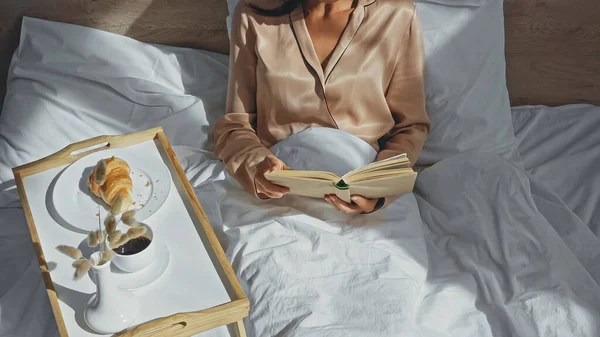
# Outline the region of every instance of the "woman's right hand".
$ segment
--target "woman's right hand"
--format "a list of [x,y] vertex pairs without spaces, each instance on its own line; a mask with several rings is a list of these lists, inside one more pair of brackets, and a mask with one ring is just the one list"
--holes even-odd
[[289,192],[289,188],[273,184],[267,180],[264,175],[269,172],[277,170],[290,169],[285,163],[273,155],[268,155],[262,162],[258,164],[254,178],[257,191],[259,197],[280,198]]

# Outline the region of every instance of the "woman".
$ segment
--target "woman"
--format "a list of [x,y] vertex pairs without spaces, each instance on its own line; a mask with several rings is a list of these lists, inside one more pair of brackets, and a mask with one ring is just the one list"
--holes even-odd
[[[290,135],[310,127],[327,127],[338,128],[359,137],[373,146],[378,152],[377,161],[405,152],[414,165],[429,133],[429,119],[425,108],[423,40],[414,2],[407,0],[286,0],[275,7],[254,3],[248,4],[241,0],[232,15],[229,80],[226,113],[215,125],[215,152],[230,172],[248,192],[260,198],[280,198],[288,192],[286,188],[272,184],[263,175],[269,171],[289,168],[271,153],[268,148]],[[323,196],[332,206],[347,213],[372,213],[390,202],[383,199],[375,200],[355,195],[350,205],[335,196]]]

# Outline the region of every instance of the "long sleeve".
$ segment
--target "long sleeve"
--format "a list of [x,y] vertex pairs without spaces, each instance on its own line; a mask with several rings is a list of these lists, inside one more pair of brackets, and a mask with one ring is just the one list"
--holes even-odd
[[[409,27],[404,35],[403,42],[400,48],[397,62],[386,97],[387,102],[396,124],[380,142],[381,149],[377,155],[377,161],[401,154],[406,153],[412,165],[415,165],[429,133],[430,122],[426,109],[426,103],[424,77],[424,48],[420,22],[415,8]],[[376,211],[386,207],[401,196],[386,197],[384,203]]]
[[249,24],[246,4],[242,1],[237,5],[232,17],[232,25],[230,41],[230,52],[228,88],[226,107],[226,114],[217,121],[214,128],[215,148],[215,153],[219,159],[223,161],[227,169],[246,190],[254,196],[258,197],[254,180],[255,168],[265,157],[272,153],[261,142],[255,130],[257,113],[256,108],[256,66],[257,58],[255,50],[256,36]]
[[424,77],[424,45],[419,18],[415,9],[408,28],[405,33],[401,44],[397,61],[386,96],[386,100],[395,121],[395,125],[380,141],[380,151],[377,156],[377,160],[385,159],[405,152],[414,166],[426,141],[429,131],[430,121],[426,111],[426,103]]

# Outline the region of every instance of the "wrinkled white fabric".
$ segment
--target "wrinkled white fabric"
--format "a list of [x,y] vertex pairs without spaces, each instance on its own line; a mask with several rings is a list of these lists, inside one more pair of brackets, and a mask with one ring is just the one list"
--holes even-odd
[[212,125],[217,118],[224,113],[228,64],[228,56],[204,51],[146,44],[126,37],[88,28],[25,17],[23,21],[20,44],[13,57],[9,71],[8,86],[0,122],[0,191],[3,183],[13,179],[11,168],[54,153],[69,144],[102,134],[121,134],[162,126],[172,144],[212,149]]
[[[216,161],[198,154],[198,166],[190,168],[190,177],[212,223],[217,229],[238,274],[244,283],[253,307],[250,317],[252,336],[596,336],[600,331],[600,267],[595,263],[600,257],[600,241],[589,230],[554,194],[521,169],[493,154],[470,152],[441,162],[419,174],[415,193],[406,195],[380,213],[369,216],[347,216],[333,210],[322,201],[291,197],[275,201],[263,201],[250,198]],[[355,156],[345,161],[333,147],[324,147],[316,158],[322,159],[328,152],[330,160],[314,161],[312,143],[317,134],[326,143],[338,141],[343,148],[353,141],[351,137],[332,136],[337,132],[313,130],[287,139],[273,149],[298,169],[319,167],[326,170],[343,167],[342,171],[368,160],[372,153],[362,153],[362,162]],[[424,269],[428,277],[422,279]]]
[[[600,256],[600,242],[578,218],[550,191],[522,170],[492,154],[469,153],[446,160],[423,172],[419,178],[416,191],[424,222],[428,225],[428,251],[430,258],[430,272],[428,279],[433,294],[427,292],[419,314],[426,317],[425,321],[443,331],[450,331],[450,336],[594,336],[600,333],[600,267],[596,262]],[[441,324],[435,317],[443,317],[452,312],[446,324]],[[477,328],[471,324],[469,310],[477,318]],[[474,294],[470,306],[466,306],[466,294]],[[460,328],[461,334],[454,334],[454,328]],[[467,310],[459,310],[463,303]]]
[[596,235],[600,237],[600,168],[600,107],[586,104],[574,104],[558,107],[534,106],[516,107],[512,109],[513,122],[521,156],[526,170],[550,187],[565,203]]

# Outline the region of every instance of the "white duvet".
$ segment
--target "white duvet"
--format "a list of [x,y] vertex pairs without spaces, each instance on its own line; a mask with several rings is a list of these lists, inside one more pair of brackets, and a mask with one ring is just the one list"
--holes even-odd
[[[250,197],[210,153],[186,147],[176,151],[251,301],[251,311],[246,324],[251,336],[475,336],[560,336],[597,337],[600,333],[600,241],[553,193],[520,169],[494,154],[471,152],[445,160],[421,172],[414,193],[406,194],[388,207],[372,215],[346,215],[334,210],[324,201],[293,196],[267,201]],[[4,276],[0,295],[0,336],[54,336],[56,331],[20,209],[0,209],[3,227],[0,259]],[[323,169],[342,172],[371,161],[375,153],[359,139],[337,130],[317,128],[302,132],[278,144],[273,151],[295,169]],[[315,141],[321,141],[321,151],[316,151]],[[340,155],[350,149],[354,151],[352,156]]]
[[[472,152],[445,160],[420,173],[414,194],[407,194],[386,209],[369,216],[347,216],[334,211],[325,202],[290,196],[277,201],[260,201],[248,196],[215,160],[197,157],[198,167],[190,167],[190,176],[201,202],[208,210],[209,217],[227,246],[227,251],[250,297],[252,309],[249,321],[253,336],[582,336],[598,336],[600,323],[600,242],[556,196],[518,168],[495,155]],[[373,153],[367,150],[347,157],[339,156],[346,148],[360,149],[362,141],[336,130],[315,129],[290,137],[273,149],[290,167],[346,171],[372,159]],[[317,153],[313,142],[320,140],[328,145],[337,143],[340,149],[327,146]]]
[[600,238],[600,172],[598,168],[600,164],[600,131],[600,107],[588,104],[572,104],[558,107],[534,106],[528,106],[516,107],[512,109],[513,124],[519,144],[519,152],[523,160],[525,169],[543,182],[555,192],[576,215]]

